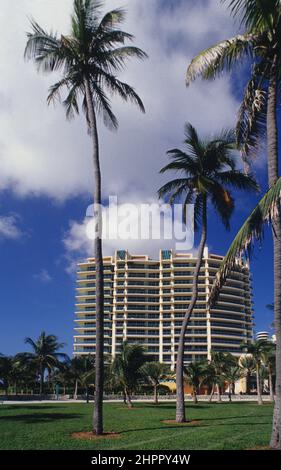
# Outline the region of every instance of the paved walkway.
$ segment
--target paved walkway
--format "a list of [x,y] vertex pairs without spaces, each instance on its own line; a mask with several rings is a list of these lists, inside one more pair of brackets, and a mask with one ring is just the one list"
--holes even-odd
[[[0,397],[0,405],[17,405],[40,404],[46,404],[77,403],[85,403],[85,400],[64,399],[54,400],[27,400],[23,401],[19,400],[17,401],[3,400],[2,401]],[[232,397],[232,402],[244,402],[249,401],[253,402],[257,401],[257,396],[253,395],[248,396],[244,395],[243,396],[237,395]],[[153,398],[144,398],[140,399],[138,398],[134,399],[133,397],[132,401],[136,403],[145,402],[154,402]],[[159,403],[175,402],[177,400],[174,398],[159,398]],[[124,401],[121,399],[105,399],[104,402],[107,403],[121,403]],[[208,396],[199,396],[197,400],[204,402],[208,402],[209,399]],[[229,397],[225,395],[221,397],[223,402],[229,402]],[[265,402],[270,401],[270,397],[267,395],[262,397]],[[185,397],[185,402],[192,402],[192,397]],[[217,402],[217,398],[215,396],[211,402]],[[93,403],[93,400],[90,400],[90,403]]]

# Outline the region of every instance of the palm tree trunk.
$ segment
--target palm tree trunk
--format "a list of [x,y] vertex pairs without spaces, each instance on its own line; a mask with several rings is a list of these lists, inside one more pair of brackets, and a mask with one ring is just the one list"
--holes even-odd
[[222,401],[221,393],[221,389],[220,385],[217,385],[218,397],[218,402],[221,403]]
[[229,395],[229,402],[232,402],[232,388],[231,390],[232,386],[233,385],[229,384],[228,397]]
[[[276,334],[276,390],[275,405],[273,417],[272,433],[270,446],[275,449],[281,449],[281,213],[279,207],[278,213],[273,226],[274,262],[274,309],[275,319],[274,319]],[[276,55],[273,61],[271,77],[269,81],[267,119],[268,160],[268,175],[270,188],[277,180],[279,175],[278,162],[278,137],[277,114],[278,77],[279,73],[277,59]]]
[[247,372],[246,381],[246,394],[248,394],[249,396],[250,392],[250,379],[251,375],[249,371]]
[[274,399],[274,395],[273,384],[272,371],[270,367],[269,369],[269,387],[270,395],[270,399],[273,403]]
[[78,388],[78,379],[76,379],[75,383],[74,398],[76,400],[77,400]]
[[158,384],[155,384],[154,387],[154,404],[156,404],[157,406],[158,402]]
[[259,366],[257,363],[256,370],[256,374],[257,388],[257,392],[258,404],[261,405],[263,404],[261,392],[260,376],[259,371]]
[[102,243],[102,220],[100,208],[101,202],[101,174],[99,156],[99,143],[96,117],[90,85],[86,78],[84,82],[85,87],[88,118],[93,147],[94,184],[94,207],[95,229],[95,241],[94,250],[96,273],[96,340],[95,363],[95,401],[93,419],[93,433],[100,436],[103,432],[103,399],[104,377],[104,323],[103,319],[104,309],[104,291],[103,268]]
[[44,368],[45,367],[41,366],[40,371],[40,396],[44,395],[43,394],[44,386]]
[[184,354],[185,336],[188,324],[198,297],[198,279],[205,245],[207,236],[207,200],[206,196],[203,196],[202,230],[200,243],[198,253],[198,257],[194,274],[191,302],[185,315],[181,329],[178,347],[177,357],[176,374],[177,401],[176,406],[176,423],[182,423],[186,421],[185,409],[184,390],[183,370],[184,364]]
[[193,387],[193,400],[194,404],[197,404],[198,403],[197,394],[196,387]]
[[126,401],[126,405],[127,403],[128,408],[133,408],[133,402],[132,404],[130,393],[128,389],[127,390],[127,386],[124,391],[125,391]]
[[208,402],[209,401],[210,404],[212,401],[213,396],[214,394],[215,386],[213,383],[210,395]]

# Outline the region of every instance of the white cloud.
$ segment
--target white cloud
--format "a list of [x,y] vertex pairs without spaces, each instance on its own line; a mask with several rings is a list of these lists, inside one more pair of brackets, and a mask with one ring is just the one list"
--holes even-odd
[[[169,148],[180,145],[183,138],[183,123],[189,119],[202,133],[213,132],[223,127],[234,125],[237,103],[232,94],[229,79],[224,78],[218,82],[206,83],[198,82],[187,90],[184,81],[186,66],[194,54],[211,42],[219,40],[232,34],[233,25],[229,15],[219,1],[210,0],[204,2],[182,1],[177,8],[169,9],[161,7],[159,1],[143,0],[131,0],[127,2],[128,16],[125,28],[136,35],[135,43],[149,54],[149,60],[141,63],[130,62],[122,77],[135,87],[145,103],[147,113],[143,116],[132,106],[114,100],[113,107],[119,119],[121,129],[116,133],[110,133],[100,123],[102,169],[104,194],[117,193],[125,198],[132,187],[149,197],[153,197],[163,180],[158,174],[166,159],[165,153]],[[47,29],[67,32],[73,0],[11,0],[2,4],[1,25],[0,64],[0,129],[0,188],[11,188],[20,196],[32,194],[45,195],[62,201],[75,195],[91,191],[92,187],[91,144],[86,132],[84,121],[82,117],[71,124],[67,123],[61,106],[48,108],[45,101],[49,85],[56,80],[55,76],[38,76],[33,65],[24,63],[23,54],[26,39],[25,33],[29,28],[27,16],[32,16]],[[107,0],[106,9],[124,4],[121,0]]]
[[[183,234],[182,217],[182,212],[180,207],[175,212],[171,213],[170,208],[166,208],[155,199],[142,200],[138,194],[130,194],[129,198],[130,204],[123,204],[118,202],[118,206],[113,204],[104,208],[104,225],[103,250],[106,255],[113,255],[116,250],[126,249],[133,254],[147,254],[153,257],[158,257],[159,249],[171,249],[185,251],[193,249],[192,216],[192,206],[188,211],[190,223],[187,229]],[[63,241],[66,255],[67,271],[71,273],[75,271],[77,260],[94,256],[93,232],[94,228],[93,219],[86,216],[82,222],[72,221],[67,232],[64,236]],[[107,230],[114,226],[113,232]],[[118,207],[118,215],[117,217],[115,212]],[[115,233],[115,227],[119,228]]]
[[21,238],[23,234],[21,230],[18,226],[19,221],[19,217],[17,215],[11,214],[13,215],[4,216],[0,216],[0,238],[11,239],[15,240]]
[[33,276],[34,279],[44,283],[48,283],[52,281],[52,277],[51,276],[46,269],[41,269],[41,271]]

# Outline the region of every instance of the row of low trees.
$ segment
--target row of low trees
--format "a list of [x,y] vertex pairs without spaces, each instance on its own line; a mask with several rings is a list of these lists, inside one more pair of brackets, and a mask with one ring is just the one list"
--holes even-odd
[[[190,83],[199,76],[205,79],[213,79],[224,70],[228,70],[245,58],[252,64],[252,73],[248,82],[239,115],[235,140],[241,150],[248,169],[251,154],[256,154],[259,143],[267,136],[268,144],[268,168],[270,193],[266,195],[247,222],[229,255],[230,268],[236,255],[241,253],[255,236],[261,237],[262,222],[269,219],[273,221],[275,292],[275,322],[277,342],[276,379],[276,402],[271,443],[272,448],[280,448],[281,442],[281,241],[280,186],[278,163],[278,137],[277,114],[281,61],[280,31],[281,25],[281,6],[279,0],[227,0],[232,14],[241,16],[241,25],[244,29],[243,34],[220,43],[206,50],[193,60],[188,70],[186,82]],[[96,0],[74,0],[74,9],[71,32],[68,36],[48,33],[33,21],[26,49],[26,57],[34,60],[41,71],[62,71],[62,79],[51,88],[48,102],[60,97],[60,92],[66,88],[67,94],[64,103],[68,118],[79,112],[79,98],[81,98],[86,116],[88,129],[93,142],[94,194],[94,203],[101,203],[102,193],[97,116],[101,112],[107,124],[117,128],[117,121],[106,93],[119,95],[122,99],[133,101],[144,112],[142,101],[130,86],[118,80],[117,75],[128,57],[145,58],[145,53],[138,48],[124,46],[124,40],[132,39],[131,35],[120,30],[120,25],[124,19],[124,11],[118,9],[101,16],[100,3]],[[197,299],[197,279],[207,233],[208,200],[212,201],[226,226],[233,209],[233,200],[226,187],[233,186],[233,168],[225,158],[226,152],[222,152],[222,158],[213,163],[213,156],[218,153],[219,142],[213,146],[215,153],[204,147],[191,127],[188,127],[187,143],[190,152],[181,156],[173,151],[174,165],[171,169],[182,170],[185,164],[186,183],[175,187],[171,200],[183,195],[185,201],[196,199],[199,224],[202,228],[197,267],[194,279],[192,300],[185,317],[180,337],[177,371],[177,421],[181,422],[185,420],[183,384],[183,354],[186,328]],[[95,209],[96,233],[94,254],[96,263],[96,392],[93,430],[97,435],[103,432],[102,405],[104,374],[103,341],[103,270],[100,211]],[[223,163],[232,170],[231,178],[221,180],[221,167]],[[241,175],[237,175],[236,187],[244,189],[245,184],[238,181]],[[209,163],[203,168],[199,167],[204,161]],[[222,149],[229,150],[224,142]]]
[[[89,402],[90,391],[95,392],[95,364],[93,355],[81,356],[71,359],[65,354],[59,351],[63,346],[54,335],[47,335],[43,331],[36,342],[29,337],[24,341],[31,346],[32,352],[20,353],[12,357],[0,355],[0,385],[6,394],[10,392],[16,395],[19,391],[26,393],[37,391],[40,395],[53,392],[59,384],[64,395],[68,392],[77,398],[79,389]],[[209,361],[204,360],[191,363],[184,368],[184,378],[186,383],[190,385],[195,404],[197,401],[197,395],[203,388],[210,393],[210,402],[216,391],[220,403],[222,394],[228,387],[229,400],[235,392],[235,384],[242,377],[246,378],[246,388],[248,393],[255,387],[258,397],[258,403],[262,405],[262,394],[266,380],[272,401],[274,397],[274,379],[275,347],[272,342],[262,341],[257,341],[245,346],[246,353],[239,359],[229,353],[213,352]],[[105,371],[105,386],[108,393],[122,393],[128,407],[132,406],[132,394],[140,389],[149,391],[149,387],[154,391],[154,403],[158,403],[158,392],[162,382],[173,379],[172,372],[166,364],[149,361],[144,348],[139,344],[131,344],[123,342],[119,351],[113,361],[108,360]],[[256,379],[254,385],[252,379],[256,373]]]

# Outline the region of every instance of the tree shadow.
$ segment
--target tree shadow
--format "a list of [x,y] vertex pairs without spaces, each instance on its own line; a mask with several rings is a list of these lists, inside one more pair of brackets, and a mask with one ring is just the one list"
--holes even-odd
[[[205,425],[202,419],[202,423],[192,424],[165,425],[157,427],[150,427],[134,429],[128,429],[121,431],[118,432],[120,435],[128,433],[137,432],[154,431],[173,430],[177,429],[178,430],[198,428],[209,428],[221,426],[232,426],[236,424],[234,423],[222,423],[212,424],[214,423],[208,424],[207,422]],[[238,422],[236,426],[256,426],[261,425],[263,426],[267,423],[261,422],[254,422],[242,423]]]
[[[54,406],[50,405],[28,405],[24,404],[26,405],[6,405],[2,408],[1,409],[9,411],[13,411],[17,410],[21,411],[22,410],[38,410],[42,411],[43,410],[54,409]],[[61,406],[59,405],[55,405],[56,409],[57,409]]]
[[27,424],[45,423],[62,420],[63,421],[67,420],[76,419],[84,416],[80,414],[51,413],[38,413],[36,414],[27,414],[8,416],[0,416],[0,421],[6,421],[23,422]]

